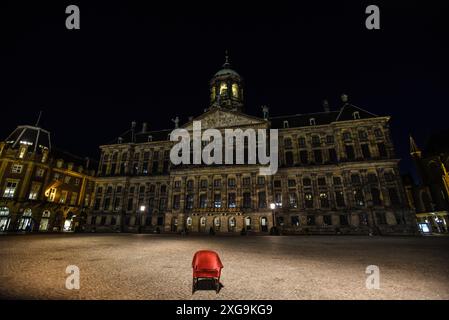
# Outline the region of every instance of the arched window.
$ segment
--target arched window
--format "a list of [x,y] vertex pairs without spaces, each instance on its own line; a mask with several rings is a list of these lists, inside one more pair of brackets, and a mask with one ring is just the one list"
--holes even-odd
[[23,214],[24,217],[30,217],[32,216],[32,212],[30,208],[29,208],[25,209],[25,210]]
[[230,228],[234,228],[236,225],[236,221],[234,217],[230,217],[229,220],[229,226]]
[[214,225],[217,227],[221,226],[220,225],[220,217],[215,217],[214,220]]
[[200,226],[204,227],[206,224],[206,219],[204,216],[200,218]]
[[245,228],[248,230],[252,229],[251,228],[251,219],[250,217],[246,217],[245,220]]
[[233,97],[238,98],[239,96],[239,88],[237,83],[233,83],[232,86],[232,93]]
[[226,82],[222,82],[220,85],[220,95],[226,95],[228,87],[227,88],[227,84]]
[[192,218],[190,217],[188,217],[186,221],[187,226],[191,226],[192,224]]

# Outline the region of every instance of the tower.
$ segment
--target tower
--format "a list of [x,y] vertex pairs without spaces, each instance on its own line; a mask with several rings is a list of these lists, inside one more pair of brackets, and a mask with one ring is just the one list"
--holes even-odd
[[232,69],[227,51],[225,57],[225,62],[222,67],[213,77],[210,81],[210,105],[213,106],[235,111],[243,111],[243,81],[240,75],[236,71]]

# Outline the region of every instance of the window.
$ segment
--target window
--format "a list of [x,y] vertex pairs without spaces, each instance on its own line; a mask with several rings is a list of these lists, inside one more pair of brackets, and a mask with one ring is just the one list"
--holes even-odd
[[313,208],[313,197],[312,193],[308,192],[309,193],[305,193],[305,204],[306,208]]
[[72,192],[70,200],[70,204],[71,206],[75,206],[77,201],[78,195],[78,193],[76,192]]
[[152,168],[152,174],[154,174],[154,175],[158,173],[159,170],[158,165],[159,167],[159,162],[157,161],[153,161]]
[[309,120],[309,124],[312,126],[316,125],[316,123],[315,118],[310,118]]
[[38,168],[36,171],[36,177],[42,178],[45,174],[45,170],[41,168]]
[[328,148],[329,162],[333,163],[337,163],[338,161],[336,150],[334,148],[330,148],[329,150]]
[[381,129],[380,128],[376,128],[374,131],[374,134],[376,138],[381,138],[383,137],[383,133]]
[[299,147],[301,148],[305,148],[306,146],[306,141],[304,137],[300,137],[298,140]]
[[160,193],[164,195],[165,193],[166,195],[167,190],[167,186],[165,185],[161,185],[160,189]]
[[303,185],[306,186],[311,186],[311,179],[309,178],[303,178]]
[[391,205],[395,206],[400,205],[400,202],[396,188],[389,188],[388,191],[391,204]]
[[314,156],[316,165],[317,164],[322,164],[323,162],[322,151],[320,150],[314,150]]
[[365,141],[368,139],[368,135],[366,131],[363,130],[358,132],[359,138],[360,140]]
[[281,208],[282,206],[282,194],[280,193],[275,193],[275,205],[277,208]]
[[260,186],[265,184],[265,177],[261,176],[260,175],[257,179],[257,184]]
[[243,194],[243,207],[246,208],[251,208],[252,204],[251,197],[251,193],[247,192],[246,192],[244,193]]
[[313,215],[307,215],[307,224],[308,226],[312,226],[315,225],[315,216]]
[[134,206],[134,202],[132,197],[130,197],[129,199],[128,197],[127,209],[128,211],[132,211]]
[[361,183],[360,176],[357,174],[351,174],[351,182],[354,184],[359,184]]
[[342,183],[341,177],[333,177],[333,184],[336,185],[341,185]]
[[29,195],[29,199],[32,200],[37,200],[38,198],[41,187],[41,185],[42,184],[33,182],[31,186],[30,192]]
[[285,153],[285,162],[287,166],[292,166],[294,165],[293,154],[291,151],[289,151]]
[[166,208],[166,198],[161,198],[159,201],[159,212],[164,212]]
[[345,131],[344,133],[343,131],[343,140],[346,141],[350,141],[352,139],[351,134],[349,131]]
[[300,162],[303,164],[308,164],[308,151],[304,150],[303,150],[301,151],[300,152]]
[[319,177],[317,181],[319,186],[326,186],[326,179],[323,177]]
[[324,215],[323,218],[323,224],[326,225],[332,225],[332,220],[330,215]]
[[219,179],[215,179],[214,182],[214,187],[216,188],[220,188],[221,186],[221,180]]
[[289,128],[289,122],[286,120],[284,120],[283,123],[283,127],[285,128]]
[[205,179],[204,179],[200,181],[200,185],[202,189],[203,189],[207,188],[208,184],[208,181]]
[[180,195],[174,195],[173,200],[173,208],[175,209],[179,209],[180,207]]
[[207,195],[205,194],[201,194],[200,197],[200,208],[207,208]]
[[292,140],[289,138],[285,138],[284,141],[284,147],[287,149],[291,149],[292,147]]
[[326,192],[321,192],[320,195],[320,202],[321,208],[329,208],[329,204],[328,195]]
[[244,177],[243,180],[243,185],[246,186],[250,186],[251,180],[251,178],[249,177]]
[[57,189],[55,188],[51,188],[49,191],[48,201],[52,202],[56,201],[55,200]]
[[[155,191],[155,186],[153,183],[151,186],[150,184],[149,191],[150,193],[154,193]],[[130,192],[131,194],[131,191]]]
[[258,208],[265,208],[267,207],[266,198],[266,193],[264,192],[259,192],[258,195]]
[[291,187],[296,187],[296,180],[294,179],[288,179],[288,187],[293,188]]
[[369,173],[367,176],[367,179],[369,183],[376,183],[378,182],[377,175],[373,173]]
[[234,178],[230,178],[229,180],[228,178],[228,186],[231,187],[235,187],[236,185],[236,180]]
[[321,144],[320,137],[317,135],[313,135],[312,138],[312,147],[319,147]]
[[114,199],[113,206],[113,210],[115,211],[119,211],[121,208],[121,198],[119,197],[115,197]]
[[378,150],[379,152],[379,156],[382,158],[387,158],[388,156],[386,148],[384,143],[377,143]]
[[67,199],[68,191],[64,190],[65,191],[62,191],[60,198],[59,203],[65,203]]
[[355,158],[354,147],[351,145],[345,145],[345,149],[347,158],[349,160],[355,160]]
[[194,197],[193,194],[188,194],[186,197],[186,206],[185,206],[187,210],[192,210],[193,208]]
[[368,217],[367,213],[359,213],[358,218],[359,216],[359,225],[366,226],[368,225]]
[[297,208],[297,194],[292,192],[290,193],[289,194],[289,207],[292,208]]
[[214,207],[217,208],[221,208],[221,194],[215,194],[214,197]]
[[176,188],[180,188],[181,184],[181,181],[178,180],[174,182],[174,187]]
[[352,115],[353,115],[353,119],[355,120],[360,119],[360,115],[359,111],[354,111]]
[[348,216],[344,214],[342,215],[340,215],[340,225],[341,225],[345,226],[349,224],[348,221]]
[[357,206],[363,207],[365,205],[364,198],[362,190],[358,189],[357,189],[353,191],[354,195],[354,198]]
[[79,186],[80,180],[79,178],[75,178],[74,182],[75,186]]
[[71,178],[71,177],[67,175],[67,176],[64,177],[64,183],[66,184],[70,184]]
[[371,188],[371,193],[372,197],[373,205],[378,206],[380,206],[382,204],[380,192],[378,188],[373,188],[375,187]]
[[226,82],[222,82],[220,85],[220,91],[219,89],[220,95],[226,95],[227,93],[227,88],[228,90],[227,84]]
[[21,173],[23,169],[23,165],[17,164],[13,164],[11,168],[11,172],[16,174],[20,174]]
[[234,193],[229,193],[228,196],[228,207],[231,208],[235,208],[236,206],[236,194]]
[[361,144],[362,154],[364,159],[370,159],[371,157],[370,148],[369,150],[369,145],[367,144]]
[[22,159],[23,159],[25,155],[27,150],[27,146],[21,146],[19,150],[19,158]]
[[334,142],[334,136],[332,135],[327,135],[326,138],[326,143],[329,144],[333,144]]
[[300,225],[300,221],[298,216],[292,216],[291,219],[291,225],[294,226],[298,226]]
[[282,184],[281,185],[281,180],[275,180],[274,183],[274,187],[277,188],[281,188]]
[[13,198],[15,194],[16,188],[17,190],[18,181],[14,181],[10,180],[6,182],[5,190],[3,196],[4,197],[9,198]]
[[344,195],[342,191],[336,191],[335,194],[336,199],[336,203],[337,207],[345,207],[345,202]]

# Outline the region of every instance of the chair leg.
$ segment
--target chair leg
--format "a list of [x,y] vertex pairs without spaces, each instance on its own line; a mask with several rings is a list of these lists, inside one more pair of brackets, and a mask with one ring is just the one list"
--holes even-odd
[[219,279],[214,280],[216,281],[216,294],[218,294],[220,288],[220,284]]
[[196,283],[195,278],[193,278],[192,287],[192,294],[194,294],[196,290]]

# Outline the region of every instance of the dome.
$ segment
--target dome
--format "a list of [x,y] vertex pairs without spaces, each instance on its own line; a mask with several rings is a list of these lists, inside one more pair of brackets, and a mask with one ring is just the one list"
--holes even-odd
[[240,77],[240,76],[235,70],[225,67],[214,74],[215,77],[220,76],[232,75],[235,76]]
[[30,146],[35,152],[44,149],[51,149],[50,133],[45,130],[35,126],[23,125],[24,126],[19,126],[10,134],[6,140],[6,143],[13,149],[19,148],[21,144],[25,144]]

